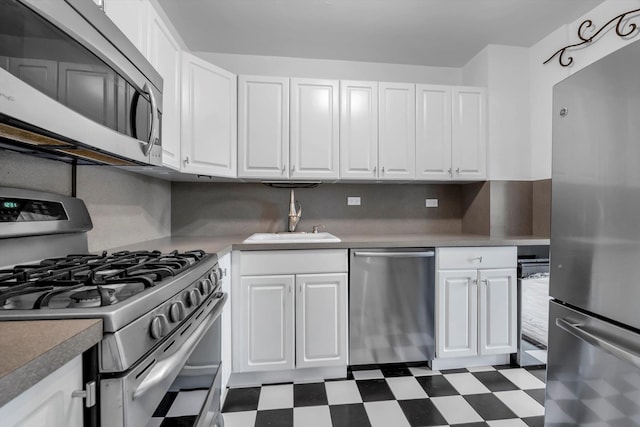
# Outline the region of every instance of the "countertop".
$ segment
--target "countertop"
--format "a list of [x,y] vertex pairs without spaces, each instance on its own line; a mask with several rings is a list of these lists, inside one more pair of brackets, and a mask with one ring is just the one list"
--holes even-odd
[[468,234],[397,234],[355,235],[335,234],[342,240],[338,242],[314,243],[242,243],[251,233],[243,235],[215,237],[199,236],[175,236],[151,240],[115,248],[111,250],[158,250],[163,251],[200,249],[210,253],[216,253],[220,256],[232,250],[276,250],[291,249],[372,248],[414,247],[450,247],[473,246],[516,246],[549,245],[549,238],[537,236],[512,236],[502,237]]
[[102,319],[75,319],[67,320],[0,321],[0,407],[43,379],[48,375],[74,358],[90,348],[102,339]]

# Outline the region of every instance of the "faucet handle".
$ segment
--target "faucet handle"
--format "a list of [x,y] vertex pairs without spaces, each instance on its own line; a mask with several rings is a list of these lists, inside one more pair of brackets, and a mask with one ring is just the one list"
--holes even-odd
[[296,199],[295,203],[296,211],[296,215],[299,219],[301,217],[302,213],[302,209],[300,204]]
[[319,229],[320,228],[322,227],[323,229],[327,227],[323,224],[318,224],[313,226],[313,230],[312,233],[318,233]]

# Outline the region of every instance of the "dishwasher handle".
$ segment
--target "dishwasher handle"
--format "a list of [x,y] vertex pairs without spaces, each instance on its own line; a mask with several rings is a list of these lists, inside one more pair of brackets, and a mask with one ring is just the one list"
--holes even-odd
[[375,257],[398,258],[428,258],[436,256],[434,251],[417,251],[413,252],[409,251],[403,252],[377,252],[357,251],[353,252],[354,257]]

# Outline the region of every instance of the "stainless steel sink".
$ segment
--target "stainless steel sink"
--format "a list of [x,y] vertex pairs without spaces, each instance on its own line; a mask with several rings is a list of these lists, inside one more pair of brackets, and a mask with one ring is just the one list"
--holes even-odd
[[284,232],[280,233],[256,233],[246,239],[243,243],[311,243],[334,242],[340,242],[341,240],[337,237],[327,232],[310,233],[308,232]]

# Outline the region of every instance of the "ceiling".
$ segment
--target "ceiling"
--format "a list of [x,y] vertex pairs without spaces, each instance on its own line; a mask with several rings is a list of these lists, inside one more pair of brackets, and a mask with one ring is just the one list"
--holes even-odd
[[605,0],[179,0],[158,0],[188,47],[192,51],[376,62],[436,66],[461,67],[488,44],[498,44],[529,47],[562,25],[576,20]]

